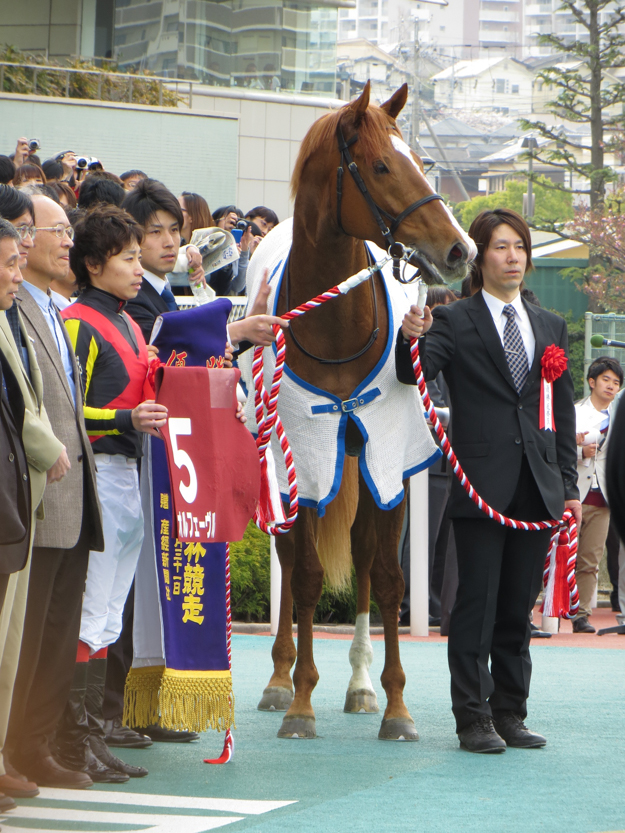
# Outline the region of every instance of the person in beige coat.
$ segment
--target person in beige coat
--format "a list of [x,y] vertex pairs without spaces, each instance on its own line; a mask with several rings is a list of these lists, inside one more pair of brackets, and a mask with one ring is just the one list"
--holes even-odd
[[[24,402],[24,419],[22,429],[22,439],[28,465],[33,516],[32,534],[35,528],[35,518],[44,519],[44,509],[42,500],[46,483],[61,480],[70,467],[64,444],[55,437],[43,403],[43,383],[33,345],[19,316],[13,308],[15,296],[22,278],[19,268],[19,234],[8,222],[0,219],[0,357],[5,375],[9,373],[17,380]],[[22,637],[30,567],[30,555],[24,569],[11,575],[0,619],[0,748],[4,746]],[[0,776],[6,773],[0,756]]]
[[614,401],[623,383],[623,371],[618,361],[611,357],[603,356],[595,360],[589,367],[587,377],[591,391],[590,396],[575,404],[578,466],[578,484],[582,506],[583,519],[579,534],[576,575],[580,599],[578,614],[573,621],[573,631],[577,633],[594,633],[595,629],[588,620],[591,613],[592,599],[596,590],[599,567],[603,555],[610,522],[610,511],[606,499],[605,469]]
[[[65,708],[75,672],[81,608],[90,550],[102,551],[104,545],[101,512],[97,495],[94,459],[84,422],[79,368],[65,327],[50,295],[51,279],[65,276],[69,269],[67,254],[72,245],[70,224],[61,206],[44,196],[32,196],[37,234],[22,271],[24,281],[17,294],[16,302],[28,333],[33,341],[43,379],[44,403],[55,434],[67,448],[71,468],[62,482],[51,487],[46,496],[46,516],[36,527],[23,638],[5,752],[14,768],[42,786],[78,788],[91,786],[92,780],[83,772],[75,772],[60,766],[52,756],[49,744]],[[19,781],[13,794],[19,795]]]

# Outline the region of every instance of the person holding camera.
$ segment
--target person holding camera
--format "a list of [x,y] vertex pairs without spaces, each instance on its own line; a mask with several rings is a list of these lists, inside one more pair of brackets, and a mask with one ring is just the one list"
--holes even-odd
[[579,610],[573,622],[573,633],[595,633],[595,629],[588,620],[592,612],[591,605],[597,586],[599,564],[602,559],[610,521],[610,510],[606,501],[606,459],[613,405],[623,383],[623,371],[619,362],[608,356],[601,356],[589,366],[587,378],[591,394],[575,405],[576,415],[576,427],[578,484],[582,503],[582,524],[580,528],[576,570],[576,576],[580,599]]

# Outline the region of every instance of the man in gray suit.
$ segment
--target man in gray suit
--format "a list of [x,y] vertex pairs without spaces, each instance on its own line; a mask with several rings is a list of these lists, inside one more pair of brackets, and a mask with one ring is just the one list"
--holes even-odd
[[18,308],[35,348],[43,380],[44,402],[54,433],[66,448],[71,467],[63,480],[49,488],[46,494],[45,516],[36,527],[23,638],[6,743],[6,751],[13,766],[40,785],[70,788],[87,788],[93,781],[84,773],[65,769],[54,760],[48,744],[66,705],[75,669],[82,599],[90,549],[103,550],[102,520],[96,490],[94,461],[84,423],[79,369],[65,328],[50,296],[49,281],[67,273],[73,233],[63,209],[47,197],[34,196],[36,238],[23,271],[24,282],[17,293]]

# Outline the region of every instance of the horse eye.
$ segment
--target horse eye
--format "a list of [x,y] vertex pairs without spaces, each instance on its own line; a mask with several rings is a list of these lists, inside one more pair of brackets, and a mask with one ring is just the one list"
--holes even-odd
[[382,161],[378,160],[373,165],[373,169],[376,174],[382,174],[389,173],[389,169]]

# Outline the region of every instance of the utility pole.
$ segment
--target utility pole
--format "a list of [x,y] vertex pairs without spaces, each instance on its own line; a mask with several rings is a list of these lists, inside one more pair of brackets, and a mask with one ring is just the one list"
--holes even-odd
[[529,154],[528,159],[528,173],[527,192],[524,196],[523,214],[529,222],[533,219],[534,211],[533,178],[533,151],[537,148],[538,144],[536,138],[529,136],[525,136],[522,141],[521,147],[527,149]]
[[420,132],[420,98],[419,37],[419,18],[416,11],[413,18],[414,28],[413,74],[413,89],[412,112],[411,136],[413,148],[417,149]]

